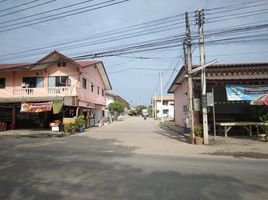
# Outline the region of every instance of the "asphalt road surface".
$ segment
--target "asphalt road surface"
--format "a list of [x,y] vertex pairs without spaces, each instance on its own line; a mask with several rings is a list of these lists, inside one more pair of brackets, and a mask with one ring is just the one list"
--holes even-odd
[[268,199],[268,159],[249,159],[208,155],[198,153],[206,151],[206,147],[202,146],[198,147],[187,144],[183,137],[178,136],[175,132],[160,126],[152,119],[144,120],[140,118],[131,118],[123,121],[114,123],[106,127],[97,128],[84,133],[62,138],[46,138],[0,137],[0,199],[21,199],[25,200],[38,199],[110,199],[121,200],[135,199],[140,200],[147,199],[151,200],[188,199],[222,199],[226,200],[253,199]]

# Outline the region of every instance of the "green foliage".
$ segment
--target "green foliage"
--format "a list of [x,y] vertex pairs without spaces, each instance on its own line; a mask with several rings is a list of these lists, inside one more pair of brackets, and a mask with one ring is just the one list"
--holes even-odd
[[142,115],[142,111],[143,109],[147,109],[147,106],[144,105],[140,105],[136,107],[136,111],[137,115]]
[[84,123],[85,125],[85,120],[84,116],[80,116],[76,118],[75,119],[75,125],[78,127],[76,128],[83,127]]
[[195,124],[194,127],[194,132],[197,137],[202,137],[203,133],[203,125],[201,124]]
[[147,109],[149,116],[153,116],[153,110],[152,105],[149,105]]
[[65,133],[70,132],[72,131],[70,130],[74,130],[78,128],[76,123],[71,122],[71,123],[64,124],[64,132],[67,132]]
[[268,135],[268,112],[259,117],[262,122],[266,124],[262,127],[264,134]]
[[114,103],[110,103],[108,107],[108,108],[112,115],[119,115],[124,112],[125,105],[123,104],[125,103],[119,102],[112,102]]

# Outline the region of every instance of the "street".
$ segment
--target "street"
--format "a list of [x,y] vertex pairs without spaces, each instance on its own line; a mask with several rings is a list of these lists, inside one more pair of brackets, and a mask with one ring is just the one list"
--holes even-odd
[[162,200],[179,199],[267,199],[268,193],[268,159],[237,158],[230,156],[219,156],[205,154],[213,152],[211,146],[200,146],[188,144],[184,137],[180,136],[175,132],[162,126],[157,122],[151,119],[144,120],[140,118],[134,117],[113,123],[107,126],[89,130],[83,133],[61,138],[37,138],[2,136],[0,138],[0,199],[107,199],[138,199]]

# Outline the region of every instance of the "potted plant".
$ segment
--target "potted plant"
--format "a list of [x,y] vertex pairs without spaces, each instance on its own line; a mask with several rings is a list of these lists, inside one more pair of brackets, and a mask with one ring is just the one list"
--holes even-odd
[[77,129],[78,127],[80,132],[84,132],[84,128],[85,122],[84,116],[80,116],[75,119],[75,124],[77,125]]
[[194,137],[195,144],[203,144],[203,136],[202,138],[203,134],[203,125],[201,124],[198,124],[194,125],[194,127],[195,139]]
[[264,138],[267,143],[268,141],[268,111],[267,113],[263,115],[260,117],[259,116],[260,120],[265,124],[262,126],[263,131],[265,135]]

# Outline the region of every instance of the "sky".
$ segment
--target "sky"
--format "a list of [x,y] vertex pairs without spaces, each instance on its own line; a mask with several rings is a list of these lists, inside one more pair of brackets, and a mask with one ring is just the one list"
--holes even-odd
[[[243,25],[254,26],[260,24],[268,24],[268,0],[224,0],[130,0],[113,5],[65,17],[14,29],[12,29],[32,22],[25,21],[41,22],[39,20],[50,19],[49,15],[60,16],[59,12],[71,13],[70,9],[84,9],[95,4],[106,5],[105,2],[109,3],[120,2],[120,0],[109,1],[105,0],[74,0],[70,1],[60,0],[22,0],[18,1],[8,0],[0,0],[0,63],[11,63],[34,62],[43,57],[54,50],[58,50],[67,56],[71,57],[105,51],[161,38],[179,37],[185,33],[184,15],[186,11],[191,14],[200,7],[206,9],[204,31],[208,35],[211,31],[238,27]],[[124,98],[133,105],[150,104],[150,99],[155,93],[160,96],[160,86],[159,73],[163,71],[163,93],[167,94],[168,89],[183,63],[181,41],[174,41],[174,47],[150,51],[96,58],[103,61],[113,88],[113,92]],[[239,43],[225,42],[214,44],[205,43],[206,61],[217,59],[219,63],[267,62],[267,39],[262,38],[256,42],[241,42],[242,38]],[[105,42],[92,44],[89,40],[100,40],[103,33],[136,25],[177,15],[177,19],[173,22],[167,22],[155,27],[154,31],[123,39],[118,39],[108,32],[109,41]],[[193,54],[193,64],[199,64],[199,49],[195,43],[192,48]],[[223,39],[224,35],[216,35],[207,36],[205,40]],[[193,25],[191,27],[192,34],[196,35],[197,27],[194,23],[194,16],[190,14]],[[83,45],[72,47],[72,41],[84,41]],[[255,34],[265,34],[267,30],[263,29]],[[235,32],[232,36],[239,37],[239,33]],[[67,7],[69,5],[77,3],[77,6]],[[127,35],[132,32],[124,32],[120,34]],[[65,48],[58,44],[70,45]],[[238,17],[248,13],[252,15]],[[31,49],[31,52],[20,53]],[[41,16],[33,16],[42,12]],[[254,38],[264,37],[259,35]],[[54,8],[58,10],[51,12]],[[34,21],[37,17],[41,18]],[[146,29],[138,29],[141,31]]]

